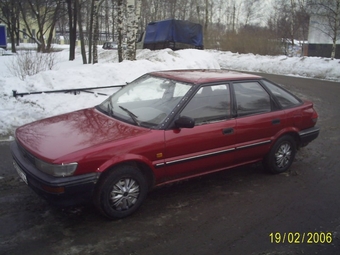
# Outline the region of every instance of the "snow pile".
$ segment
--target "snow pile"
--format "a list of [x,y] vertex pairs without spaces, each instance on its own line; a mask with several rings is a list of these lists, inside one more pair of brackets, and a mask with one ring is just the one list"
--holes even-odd
[[240,54],[228,52],[221,52],[215,51],[211,53],[214,54],[221,67],[222,68],[246,71],[258,72],[276,74],[288,75],[312,78],[340,81],[340,61],[336,59],[332,60],[327,58],[315,57],[298,57],[276,56],[265,56],[250,54]]
[[[99,63],[94,65],[83,65],[79,51],[74,61],[68,61],[68,49],[56,53],[56,59],[58,63],[53,70],[43,72],[27,78],[23,81],[13,76],[8,67],[15,56],[0,56],[0,136],[4,138],[13,135],[16,127],[39,119],[83,108],[92,107],[104,101],[106,96],[84,93],[77,95],[60,93],[32,95],[16,98],[12,97],[12,89],[20,93],[25,92],[67,89],[125,84],[148,72],[159,70],[184,69],[218,69],[223,68],[237,70],[291,75],[340,81],[340,65],[339,60],[334,60],[318,58],[275,56],[262,56],[250,54],[240,54],[218,51],[186,50],[174,51],[167,49],[157,51],[143,50],[138,51],[137,61],[125,61],[118,63],[117,52],[99,49]],[[117,89],[110,89],[107,93],[112,93]]]

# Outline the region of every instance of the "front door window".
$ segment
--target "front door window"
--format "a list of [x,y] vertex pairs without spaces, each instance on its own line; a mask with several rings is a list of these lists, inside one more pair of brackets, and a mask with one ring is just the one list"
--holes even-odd
[[211,86],[205,86],[199,89],[199,90],[187,105],[181,113],[181,116],[186,116],[190,117],[194,119],[196,125],[200,125],[212,122],[217,121],[225,120],[230,118],[230,94],[228,85],[215,85]]

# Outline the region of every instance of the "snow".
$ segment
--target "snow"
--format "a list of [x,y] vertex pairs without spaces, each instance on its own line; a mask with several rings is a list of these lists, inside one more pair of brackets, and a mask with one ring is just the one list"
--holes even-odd
[[298,57],[276,56],[265,56],[250,54],[240,54],[228,52],[216,52],[216,58],[222,68],[232,69],[246,71],[267,73],[312,78],[323,79],[327,80],[340,81],[340,60],[336,59],[332,60],[328,58],[314,57]]
[[[92,107],[104,101],[106,96],[96,94],[82,93],[78,95],[59,93],[31,95],[14,98],[12,91],[17,89],[17,93],[41,91],[104,86],[125,84],[148,72],[159,70],[184,69],[219,69],[223,68],[235,70],[268,73],[340,81],[340,61],[326,58],[310,57],[264,56],[249,54],[241,54],[228,52],[208,50],[186,50],[174,51],[167,49],[157,51],[143,50],[137,51],[137,61],[125,61],[118,63],[117,52],[99,49],[99,64],[83,65],[79,49],[76,54],[76,60],[68,61],[68,49],[64,47],[62,51],[55,53],[56,64],[53,70],[45,71],[21,80],[13,75],[10,70],[11,63],[16,56],[4,54],[0,58],[0,138],[8,140],[13,139],[14,132],[17,127],[36,120],[84,108]],[[105,92],[110,94],[118,89],[110,89]]]

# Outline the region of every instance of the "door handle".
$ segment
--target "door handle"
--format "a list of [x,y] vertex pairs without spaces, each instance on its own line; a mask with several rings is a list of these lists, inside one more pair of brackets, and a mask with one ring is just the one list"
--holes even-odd
[[280,119],[273,119],[272,122],[273,126],[274,125],[280,124]]
[[232,128],[226,128],[222,130],[223,135],[233,134],[234,133],[234,129]]

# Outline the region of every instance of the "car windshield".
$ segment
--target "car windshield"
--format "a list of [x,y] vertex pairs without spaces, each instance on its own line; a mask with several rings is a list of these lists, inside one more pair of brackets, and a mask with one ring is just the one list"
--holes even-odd
[[100,110],[115,118],[137,125],[150,128],[155,128],[162,123],[173,110],[175,107],[192,86],[188,84],[149,75],[144,75],[121,89],[111,96],[101,104],[98,106]]

